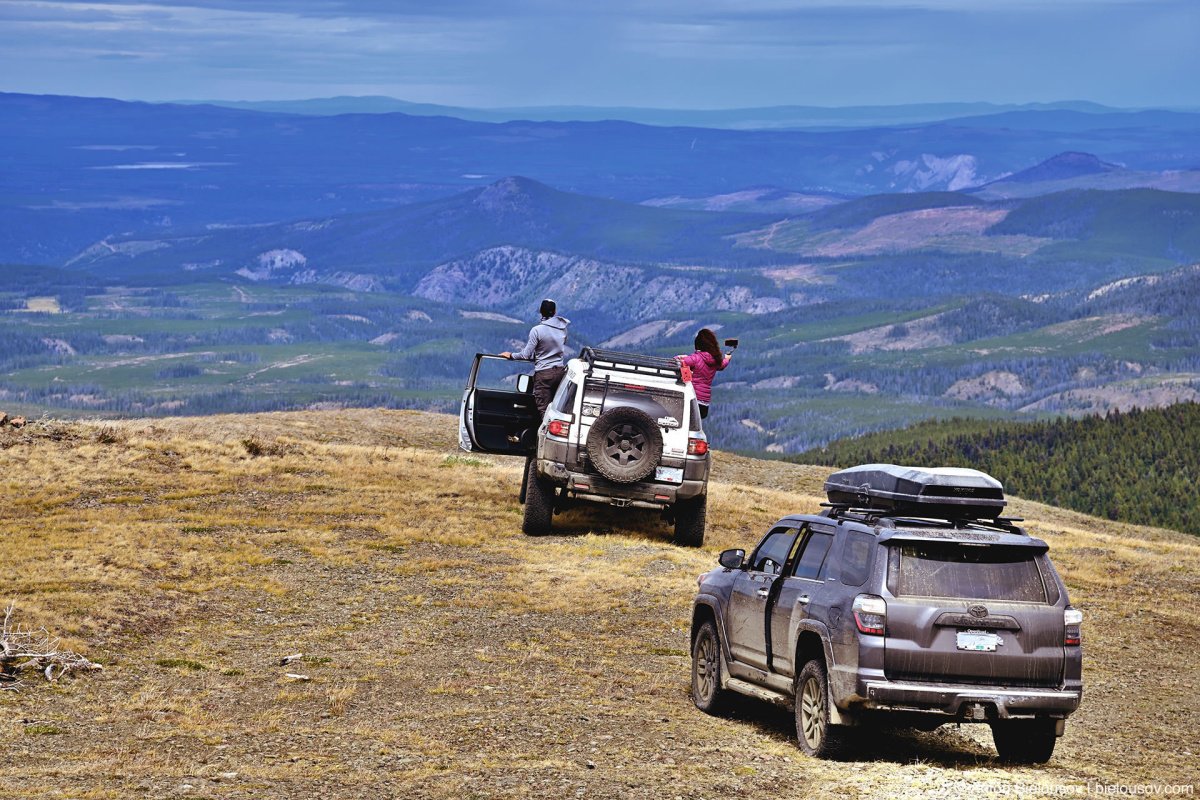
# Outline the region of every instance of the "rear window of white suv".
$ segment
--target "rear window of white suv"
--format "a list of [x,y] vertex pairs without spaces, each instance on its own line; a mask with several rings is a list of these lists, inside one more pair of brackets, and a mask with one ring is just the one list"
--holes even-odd
[[1039,567],[1037,553],[1029,548],[980,545],[942,542],[938,543],[898,543],[889,547],[888,589],[896,596],[941,597],[987,600],[1047,603],[1047,593]]

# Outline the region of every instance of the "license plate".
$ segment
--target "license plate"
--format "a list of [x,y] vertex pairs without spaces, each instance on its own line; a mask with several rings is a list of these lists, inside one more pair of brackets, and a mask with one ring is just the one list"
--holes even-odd
[[678,468],[656,467],[656,480],[673,483],[681,483],[683,479],[683,468]]
[[1003,642],[998,634],[985,632],[961,632],[957,632],[957,649],[966,651],[987,652],[994,652]]

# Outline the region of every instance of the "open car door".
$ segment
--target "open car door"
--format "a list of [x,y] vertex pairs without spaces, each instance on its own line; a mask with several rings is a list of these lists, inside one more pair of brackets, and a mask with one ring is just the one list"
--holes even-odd
[[530,455],[536,448],[536,433],[540,423],[532,391],[534,364],[529,361],[514,361],[496,355],[476,354],[460,407],[459,443],[462,450],[509,455]]

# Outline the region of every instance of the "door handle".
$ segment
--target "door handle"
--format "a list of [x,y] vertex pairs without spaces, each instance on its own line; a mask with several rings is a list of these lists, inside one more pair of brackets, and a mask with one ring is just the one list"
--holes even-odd
[[756,593],[758,597],[763,598],[768,597],[770,591],[770,587],[763,587],[758,589]]
[[811,599],[809,595],[802,595],[797,599],[797,603],[801,605],[805,605],[809,604],[810,600]]

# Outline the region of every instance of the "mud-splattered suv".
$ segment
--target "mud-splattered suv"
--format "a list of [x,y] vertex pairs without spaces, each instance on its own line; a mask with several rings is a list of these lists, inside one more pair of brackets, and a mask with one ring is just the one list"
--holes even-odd
[[851,728],[885,718],[928,731],[948,722],[989,723],[999,756],[1007,761],[1045,763],[1081,698],[1081,613],[1071,606],[1066,589],[1047,556],[1048,546],[999,514],[1005,503],[1000,483],[980,471],[956,469],[920,469],[874,464],[834,473],[824,486],[831,502],[821,514],[787,516],[777,522],[748,556],[740,549],[721,552],[718,568],[701,577],[692,616],[692,698],[699,709],[714,714],[735,692],[793,708],[801,750],[823,758],[837,750]]
[[485,354],[477,354],[460,410],[460,447],[464,450],[527,456],[526,469],[519,500],[525,505],[523,532],[536,536],[551,533],[553,515],[577,501],[656,510],[673,526],[677,544],[698,548],[704,541],[710,456],[689,372],[678,360],[587,348],[566,363],[566,373],[543,418],[538,420],[530,389],[531,375],[513,372],[513,362]]

